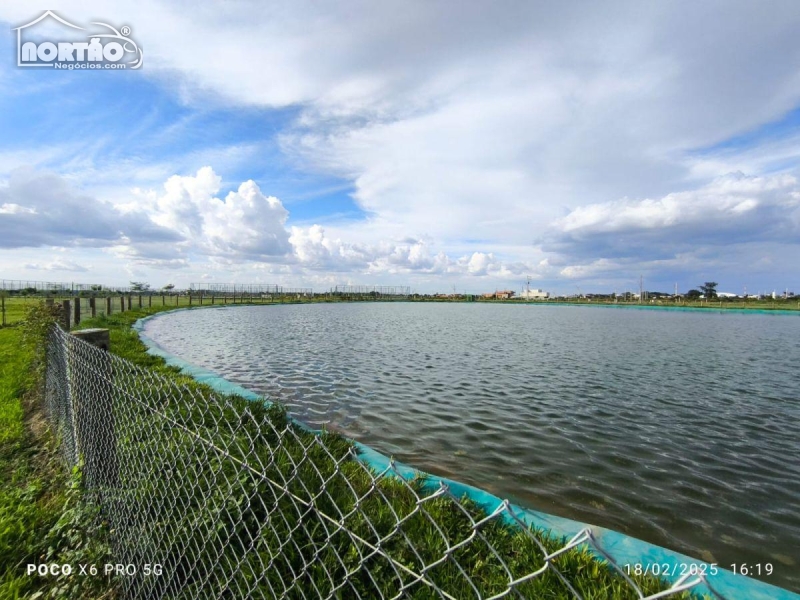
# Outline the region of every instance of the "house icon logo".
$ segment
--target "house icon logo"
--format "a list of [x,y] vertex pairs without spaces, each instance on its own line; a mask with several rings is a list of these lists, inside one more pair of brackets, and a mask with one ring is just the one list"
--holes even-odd
[[[131,28],[127,26],[116,28],[106,23],[94,22],[90,24],[102,28],[91,34],[87,28],[71,23],[51,10],[47,10],[31,22],[12,29],[17,35],[17,66],[26,68],[85,69],[138,69],[142,67],[143,55],[142,49],[131,37]],[[42,31],[52,32],[54,27],[60,34],[56,39],[52,34],[43,36]]]

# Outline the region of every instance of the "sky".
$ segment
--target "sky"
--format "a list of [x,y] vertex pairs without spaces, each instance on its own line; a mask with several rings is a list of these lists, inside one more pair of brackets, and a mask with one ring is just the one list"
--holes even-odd
[[[684,291],[714,280],[725,293],[800,291],[800,4],[792,0],[675,2],[396,1],[290,2],[81,2],[0,2],[0,278],[123,285],[133,281],[182,287],[195,283],[269,283],[324,291],[335,285],[405,285],[418,292],[484,292],[529,286],[560,294],[638,291],[641,276],[650,291]],[[49,10],[96,35],[95,21],[130,28],[129,36],[142,51],[142,68],[121,70],[62,70],[17,66],[17,29]],[[85,39],[85,34],[49,18],[23,31],[34,41]]]

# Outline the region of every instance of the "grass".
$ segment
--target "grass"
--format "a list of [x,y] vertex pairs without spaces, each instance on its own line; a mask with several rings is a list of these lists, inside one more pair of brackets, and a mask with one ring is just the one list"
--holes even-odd
[[[42,341],[29,333],[43,330],[40,310],[26,327],[0,328],[0,469],[4,482],[0,489],[0,598],[22,598],[37,593],[49,598],[114,598],[116,582],[104,577],[48,580],[24,575],[27,562],[86,563],[123,562],[160,564],[171,580],[172,597],[195,598],[214,584],[220,597],[279,593],[292,581],[287,596],[330,595],[338,598],[392,596],[405,584],[408,598],[438,598],[434,590],[413,580],[397,563],[417,572],[448,553],[450,558],[426,570],[426,578],[455,597],[474,597],[473,584],[486,596],[505,590],[509,572],[518,577],[543,566],[539,544],[552,552],[565,544],[545,531],[512,530],[496,520],[485,524],[471,543],[452,549],[473,534],[472,523],[486,516],[480,508],[467,500],[427,497],[419,510],[418,497],[426,497],[421,479],[407,483],[391,477],[377,480],[361,463],[351,458],[351,443],[335,434],[314,435],[291,424],[282,408],[219,395],[148,353],[131,326],[140,317],[173,308],[170,304],[85,320],[80,328],[103,327],[110,329],[112,351],[137,367],[114,367],[115,405],[121,486],[91,493],[124,516],[110,533],[81,484],[81,472],[65,473],[55,453],[55,440],[47,434],[36,406],[37,376]],[[636,598],[634,591],[604,563],[584,549],[572,549],[553,562],[585,599]],[[533,598],[572,598],[571,593],[551,571],[518,586],[521,595]],[[636,577],[646,595],[666,588],[665,582],[651,577]],[[157,580],[141,578],[126,583],[145,596]],[[382,548],[379,555],[330,522],[339,522],[358,537]],[[211,451],[199,438],[210,440],[223,452]],[[259,476],[240,465],[256,465]],[[112,558],[109,544],[112,540],[118,551]]]
[[105,559],[108,548],[102,541],[102,528],[93,516],[93,508],[83,501],[80,492],[80,471],[71,472],[65,470],[58,454],[56,441],[47,430],[38,400],[40,384],[35,367],[37,352],[36,344],[22,327],[0,328],[0,482],[0,598],[7,599],[30,597],[35,593],[44,598],[82,598],[95,597],[109,590],[109,582],[101,578],[85,581],[33,577],[26,574],[27,563],[72,562]]
[[[511,529],[497,519],[484,525],[473,542],[451,550],[473,533],[472,523],[486,515],[471,501],[428,497],[419,511],[418,497],[426,497],[421,479],[407,483],[391,477],[378,480],[359,462],[350,458],[350,442],[330,432],[318,436],[292,425],[283,409],[232,397],[222,397],[151,355],[130,326],[140,317],[173,307],[155,307],[86,320],[81,326],[109,328],[113,353],[159,377],[144,377],[121,364],[113,368],[128,396],[115,406],[120,463],[137,467],[120,471],[125,494],[109,489],[107,499],[131,519],[116,530],[118,544],[131,549],[132,562],[157,562],[175,576],[176,597],[196,597],[210,582],[224,581],[226,590],[259,590],[268,595],[293,581],[305,592],[316,590],[323,595],[372,597],[396,595],[399,585],[408,585],[407,598],[435,598],[436,592],[395,567],[399,563],[418,573],[447,554],[449,558],[426,571],[427,578],[455,597],[474,597],[474,584],[485,597],[505,590],[511,572],[516,578],[543,567],[541,544],[551,553],[566,543],[544,531]],[[638,597],[625,581],[586,549],[572,549],[553,562],[585,599],[617,599]],[[572,598],[571,592],[550,569],[516,588],[526,598]],[[635,577],[646,595],[669,587],[654,577]],[[368,546],[330,523],[339,522],[363,540],[381,547],[382,554],[370,553]],[[212,442],[225,453],[212,452],[188,430]],[[149,407],[156,402],[166,418],[156,416]],[[240,464],[257,465],[258,475],[241,468]],[[337,591],[335,585],[346,578],[349,583]],[[289,597],[304,595],[293,587]],[[304,502],[316,509],[305,512]],[[672,597],[691,598],[689,592]]]

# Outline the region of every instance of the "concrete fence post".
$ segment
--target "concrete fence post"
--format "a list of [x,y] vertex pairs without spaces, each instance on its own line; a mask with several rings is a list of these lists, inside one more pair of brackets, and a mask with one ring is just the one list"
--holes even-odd
[[120,308],[121,306],[120,312],[124,312],[125,310],[125,300],[124,296],[120,296]]
[[72,382],[71,386],[76,428],[77,447],[84,460],[85,483],[88,489],[102,489],[119,485],[119,469],[118,465],[112,365],[111,356],[108,352],[110,345],[109,329],[88,329],[75,332],[71,335],[101,350],[87,355],[86,351],[80,352],[75,347],[71,353],[70,370]]
[[141,292],[138,296],[138,307],[141,308],[142,308],[142,297]]
[[112,312],[112,300],[110,296],[106,298],[106,315],[110,315]]
[[65,331],[69,331],[70,327],[70,300],[62,300],[62,324]]
[[79,325],[81,320],[81,303],[79,297],[74,297],[74,325]]
[[91,297],[89,300],[89,305],[91,317],[94,318],[96,317],[96,301],[95,297]]

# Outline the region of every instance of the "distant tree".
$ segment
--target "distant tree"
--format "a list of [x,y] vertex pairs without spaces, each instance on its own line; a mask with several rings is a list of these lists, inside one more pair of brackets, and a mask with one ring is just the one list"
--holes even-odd
[[130,281],[131,291],[136,292],[142,292],[150,290],[150,285],[145,282],[140,282]]
[[699,285],[700,289],[707,299],[718,297],[717,296],[716,288],[718,284],[717,282],[705,282],[704,285],[700,286]]
[[101,291],[102,289],[102,285],[94,284],[96,285],[91,285],[91,290],[94,291]]
[[702,294],[702,292],[696,289],[692,289],[688,291],[685,295],[687,299],[695,299],[699,298]]
[[171,283],[170,283],[162,287],[162,289],[165,291],[170,291],[174,289],[175,287],[175,285]]

